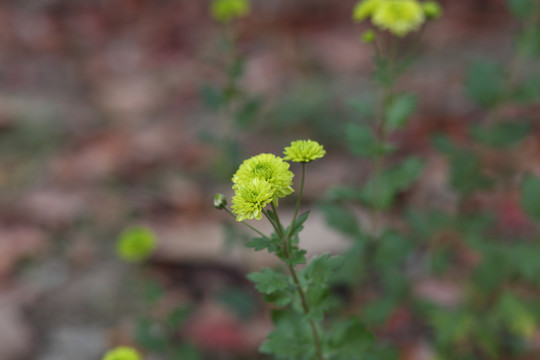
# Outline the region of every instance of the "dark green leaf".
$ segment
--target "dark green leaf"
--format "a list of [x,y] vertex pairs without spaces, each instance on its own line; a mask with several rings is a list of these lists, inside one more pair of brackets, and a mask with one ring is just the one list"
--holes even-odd
[[[291,238],[297,236],[299,232],[303,229],[303,225],[306,220],[308,219],[310,212],[308,211],[306,212],[301,214],[296,220],[294,224],[292,224],[291,237]],[[288,232],[288,228],[286,232],[287,234]]]
[[527,19],[536,14],[540,10],[537,4],[537,0],[507,0],[508,7],[514,16],[520,19]]
[[218,298],[221,303],[225,305],[232,310],[242,319],[247,319],[251,317],[256,314],[257,308],[257,299],[253,296],[251,292],[245,290],[240,288],[229,288],[219,294]]
[[480,127],[480,126],[473,128],[472,133],[476,140],[488,146],[497,147],[506,147],[514,144],[518,142],[528,135],[531,127],[528,124],[521,121],[516,121],[514,122],[501,122],[485,127]]
[[332,256],[329,254],[324,254],[324,255],[312,258],[304,270],[303,274],[307,279],[316,283],[325,283],[332,277],[334,272],[343,264],[343,256]]
[[282,274],[270,269],[266,268],[258,272],[251,273],[247,275],[248,279],[255,283],[255,286],[257,290],[264,294],[270,294],[278,290],[286,289],[289,285],[289,278]]
[[536,221],[540,221],[540,178],[532,175],[527,175],[524,179],[521,186],[521,202],[524,209],[530,217]]
[[263,250],[268,249],[269,252],[273,252],[276,250],[277,246],[266,238],[254,238],[250,240],[246,243],[246,247],[251,248],[252,248],[256,251],[260,251]]
[[245,127],[251,125],[256,119],[260,109],[261,105],[261,100],[258,98],[253,98],[244,103],[242,107],[239,110],[236,117],[236,124],[241,127]]
[[146,350],[156,352],[160,352],[164,351],[167,347],[167,336],[166,331],[161,324],[158,323],[146,318],[140,318],[136,325],[135,334],[135,338],[138,344]]
[[487,61],[476,61],[469,66],[465,82],[467,95],[475,102],[479,105],[488,108],[495,106],[503,97],[505,89],[504,87],[505,75],[501,67],[497,64]]
[[177,307],[172,310],[169,314],[167,319],[169,324],[173,329],[177,329],[178,328],[188,319],[192,312],[192,308],[185,306],[183,307]]
[[336,355],[335,358],[346,360],[362,359],[362,354],[368,351],[374,342],[374,336],[363,324],[357,317],[353,317],[338,324],[332,332],[332,337],[330,342],[332,351]]
[[417,104],[417,100],[416,96],[412,95],[397,95],[391,102],[388,106],[386,112],[386,116],[385,123],[389,130],[393,130],[398,129],[402,127],[406,124],[408,120],[415,110]]
[[206,106],[212,110],[216,110],[220,108],[223,104],[224,100],[224,96],[223,92],[216,88],[209,85],[203,85],[199,91],[201,99]]
[[324,213],[327,223],[332,227],[348,235],[356,235],[360,233],[357,217],[344,208],[336,205],[327,204],[320,207]]

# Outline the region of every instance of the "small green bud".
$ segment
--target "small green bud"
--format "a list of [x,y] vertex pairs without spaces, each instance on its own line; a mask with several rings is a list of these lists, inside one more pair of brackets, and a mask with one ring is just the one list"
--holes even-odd
[[361,38],[363,42],[369,44],[374,42],[376,35],[375,31],[374,31],[370,29],[366,31],[361,34]]
[[222,194],[216,193],[214,199],[214,206],[215,208],[220,210],[225,208],[227,204],[227,200],[226,197]]
[[427,19],[434,19],[439,18],[442,14],[442,9],[440,5],[437,2],[433,1],[427,1],[423,3],[422,4],[422,8]]

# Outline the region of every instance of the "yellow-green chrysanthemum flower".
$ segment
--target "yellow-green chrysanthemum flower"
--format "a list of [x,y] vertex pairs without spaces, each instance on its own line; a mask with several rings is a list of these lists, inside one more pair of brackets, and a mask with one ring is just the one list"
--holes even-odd
[[256,177],[236,185],[235,186],[235,195],[232,199],[232,210],[237,216],[236,220],[241,221],[254,218],[258,220],[262,219],[262,211],[266,205],[272,201],[274,197],[274,194],[272,186],[269,182],[260,178]]
[[156,246],[156,239],[154,233],[149,229],[142,227],[132,227],[123,231],[117,243],[117,247],[116,248],[118,256],[122,259],[129,262],[136,262],[144,260],[152,253]]
[[293,141],[290,146],[285,148],[284,153],[284,160],[290,160],[294,162],[301,162],[306,163],[323,157],[326,153],[322,145],[315,141],[309,140],[299,140],[297,141]]
[[128,347],[118,347],[114,349],[107,352],[104,356],[102,360],[142,360],[141,356],[139,354],[135,349]]
[[352,17],[354,21],[359,22],[371,17],[379,5],[386,0],[363,0],[358,2],[353,9]]
[[442,12],[442,8],[441,7],[437,2],[433,1],[427,1],[423,3],[422,4],[422,8],[427,19],[435,19],[441,16]]
[[387,29],[392,33],[398,36],[403,36],[410,32],[418,29],[422,25],[425,20],[424,11],[419,3],[415,0],[386,0],[377,7],[374,12],[372,18],[372,22],[377,26],[383,29]]
[[292,185],[292,179],[294,175],[289,169],[289,165],[283,159],[272,154],[267,154],[263,153],[246,160],[240,166],[236,173],[233,176],[232,180],[234,184],[232,188],[236,191],[238,187],[250,182],[255,178],[267,181],[271,185],[273,194],[273,200],[277,200],[293,192]]
[[249,0],[214,0],[211,5],[210,11],[213,18],[218,21],[223,23],[227,23],[237,18],[243,17],[249,13],[250,9],[250,5]]

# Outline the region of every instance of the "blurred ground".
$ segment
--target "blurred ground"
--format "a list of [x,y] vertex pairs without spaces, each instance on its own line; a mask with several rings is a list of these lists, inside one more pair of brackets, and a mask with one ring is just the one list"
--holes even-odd
[[[241,287],[244,272],[274,261],[269,257],[235,248],[224,253],[223,215],[211,207],[214,192],[231,193],[229,185],[210,171],[216,149],[200,140],[200,131],[217,128],[219,118],[201,105],[198,93],[202,85],[221,79],[213,61],[221,55],[216,45],[221,30],[207,15],[207,2],[184,0],[118,0],[96,1],[70,0],[3,0],[0,9],[0,360],[34,359],[39,360],[96,360],[110,346],[130,339],[130,301],[126,293],[135,270],[116,261],[113,250],[116,236],[126,225],[149,224],[159,235],[161,245],[150,267],[164,276],[177,274],[182,281],[172,282],[181,299],[204,299],[196,313],[200,320],[188,335],[196,342],[207,337],[216,322],[230,333],[234,327],[239,335],[230,352],[252,353],[270,325],[265,317],[243,324],[209,296],[219,289],[224,277]],[[313,137],[326,145],[329,157],[311,168],[305,197],[311,201],[331,185],[363,179],[363,164],[353,163],[341,143],[341,134],[327,130],[351,117],[345,102],[370,90],[371,50],[358,40],[361,27],[350,23],[350,11],[355,1],[316,0],[276,1],[255,1],[253,14],[239,24],[240,47],[247,60],[243,86],[268,100],[267,109],[256,124],[238,137],[247,154],[278,151],[296,137]],[[430,162],[423,187],[411,196],[415,199],[447,198],[439,159],[432,155],[427,136],[437,129],[457,134],[475,109],[465,100],[461,86],[465,63],[478,55],[507,60],[513,26],[501,0],[441,1],[446,14],[426,31],[420,59],[398,85],[419,94],[420,108],[410,127],[399,136],[404,151],[425,155]],[[320,215],[315,213],[308,228],[310,243],[305,245],[313,252],[344,250],[346,242],[326,227]],[[433,292],[427,283],[423,291]]]

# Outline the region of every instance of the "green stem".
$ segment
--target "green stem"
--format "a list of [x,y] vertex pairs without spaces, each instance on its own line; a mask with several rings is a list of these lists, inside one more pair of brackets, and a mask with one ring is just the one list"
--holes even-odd
[[[245,221],[241,221],[242,225],[243,224],[267,240],[270,241],[270,239],[260,231],[246,222]],[[227,207],[225,207],[226,212],[236,219],[236,215]]]
[[284,232],[283,227],[279,218],[276,207],[274,203],[272,200],[271,205],[277,224],[277,227],[278,233],[281,239],[285,239],[284,236]]
[[[310,311],[306,296],[298,278],[297,273],[293,265],[286,262],[288,268],[301,300],[301,304],[305,315],[308,316]],[[274,204],[272,202],[272,207],[274,212],[277,224],[278,232],[282,241],[282,248],[284,260],[290,260],[291,256],[289,251],[288,240],[290,239],[283,237],[283,228],[282,226]],[[317,358],[319,360],[325,360],[323,355],[319,331],[315,322],[311,318],[307,321],[309,322],[314,342]],[[302,183],[299,197],[301,197],[303,189],[305,170],[305,166],[303,166],[303,170]],[[299,206],[297,202],[297,210],[295,213],[295,219],[297,214]],[[291,228],[294,223],[294,219]]]
[[305,164],[303,161],[302,166],[302,170],[301,183],[298,197],[297,201],[294,215],[288,232],[286,238],[287,244],[290,240],[291,234],[292,234],[292,230],[296,221],[298,214],[303,194],[305,175],[306,162]]

